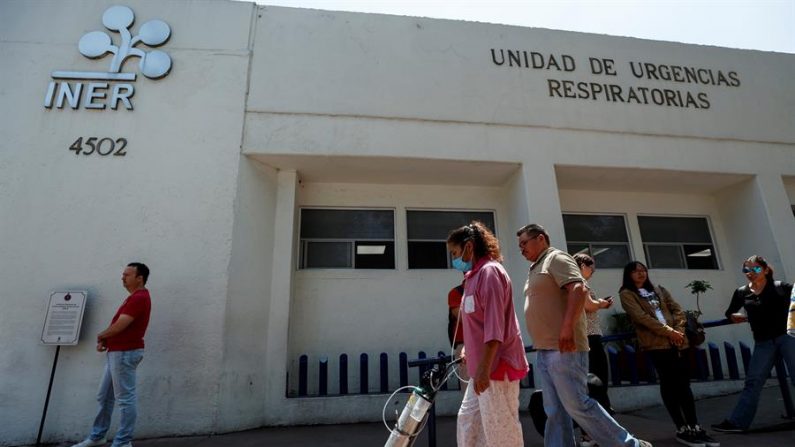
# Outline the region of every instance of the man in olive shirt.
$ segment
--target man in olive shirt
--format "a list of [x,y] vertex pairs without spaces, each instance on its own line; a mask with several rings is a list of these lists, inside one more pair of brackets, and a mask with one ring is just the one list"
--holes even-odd
[[588,346],[584,308],[584,302],[589,293],[577,264],[569,254],[550,246],[549,235],[541,225],[528,224],[517,231],[519,247],[522,254],[531,264],[525,288],[525,315],[527,326],[537,352],[537,368],[542,379],[544,408],[547,418],[544,440],[545,446],[562,446],[575,445],[572,418],[601,446],[651,447],[650,443],[635,438],[616,422],[598,403],[587,395]]

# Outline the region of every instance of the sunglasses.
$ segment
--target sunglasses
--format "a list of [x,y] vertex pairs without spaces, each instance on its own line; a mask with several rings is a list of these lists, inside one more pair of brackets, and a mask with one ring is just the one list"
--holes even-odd
[[743,266],[742,271],[745,274],[753,272],[753,273],[758,274],[762,273],[763,269],[761,266],[755,266],[751,267]]

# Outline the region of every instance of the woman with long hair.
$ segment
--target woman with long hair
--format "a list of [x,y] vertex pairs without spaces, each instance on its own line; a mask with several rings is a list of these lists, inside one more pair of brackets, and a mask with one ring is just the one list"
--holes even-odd
[[[584,306],[586,318],[586,329],[589,347],[588,360],[589,372],[597,377],[601,383],[597,385],[589,385],[590,396],[595,399],[610,415],[614,414],[607,391],[608,387],[608,360],[601,339],[603,335],[597,311],[609,308],[613,302],[612,297],[602,298],[597,298],[592,288],[588,285],[589,296],[585,301]],[[573,256],[586,282],[590,280],[596,270],[595,261],[590,255],[579,253]],[[594,441],[583,430],[580,447],[588,447],[595,445]]]
[[[793,284],[775,281],[773,269],[762,256],[754,255],[744,261],[742,270],[748,282],[734,292],[731,302],[725,314],[734,323],[749,322],[754,338],[754,349],[746,373],[745,386],[734,409],[729,417],[721,423],[712,426],[713,430],[732,433],[743,432],[750,427],[756,412],[761,390],[774,365],[776,356],[781,355],[784,359],[790,372],[790,376],[795,384],[795,339],[787,335],[787,321]],[[746,315],[738,313],[743,307]]]
[[659,377],[660,392],[664,405],[676,427],[675,437],[678,442],[692,447],[719,446],[720,444],[708,435],[698,423],[694,399],[690,386],[688,341],[684,335],[685,331],[686,317],[680,306],[665,288],[655,287],[649,278],[647,266],[637,261],[632,261],[624,267],[620,297],[622,306],[634,324],[640,348],[648,354]]
[[482,222],[474,222],[454,230],[448,236],[447,247],[451,255],[454,268],[465,273],[464,293],[459,313],[463,322],[465,366],[471,378],[459,410],[457,424],[457,445],[464,447],[497,446],[506,447],[519,447],[523,445],[522,430],[518,415],[519,399],[519,381],[527,375],[528,367],[524,347],[513,303],[511,280],[501,264],[502,258],[498,240]]

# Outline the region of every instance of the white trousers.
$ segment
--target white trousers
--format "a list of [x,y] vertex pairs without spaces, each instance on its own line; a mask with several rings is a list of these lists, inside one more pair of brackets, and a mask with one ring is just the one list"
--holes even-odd
[[[460,389],[464,395],[468,385],[468,382],[470,378],[465,363],[459,363],[457,367],[457,374],[460,381]],[[460,358],[464,347],[464,343],[460,343],[455,349],[453,355],[456,359]]]
[[523,447],[522,429],[518,414],[519,400],[519,381],[498,381],[492,380],[488,389],[480,395],[476,395],[473,383],[468,386],[458,413],[457,424],[457,447]]

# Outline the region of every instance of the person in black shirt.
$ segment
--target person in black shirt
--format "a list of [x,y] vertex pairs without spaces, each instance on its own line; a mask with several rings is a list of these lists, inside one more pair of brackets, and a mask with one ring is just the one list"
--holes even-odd
[[[787,336],[787,324],[790,296],[793,286],[785,282],[773,281],[773,270],[762,256],[753,255],[744,262],[742,270],[748,280],[748,284],[737,289],[726,312],[726,317],[735,323],[749,321],[755,342],[753,351],[746,374],[745,386],[731,415],[721,423],[712,426],[715,431],[738,433],[746,431],[751,424],[756,412],[761,390],[774,365],[777,356],[782,356],[787,365],[792,379],[795,385],[795,338]],[[737,312],[743,307],[746,315]]]

